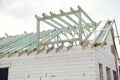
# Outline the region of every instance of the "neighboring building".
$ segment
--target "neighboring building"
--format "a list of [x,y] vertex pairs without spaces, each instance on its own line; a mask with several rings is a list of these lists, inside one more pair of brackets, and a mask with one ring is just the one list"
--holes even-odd
[[[21,35],[13,36],[8,36],[0,39],[0,80],[118,80],[118,67],[117,60],[118,56],[114,39],[114,35],[113,28],[116,28],[115,21],[116,20],[111,20],[101,21],[98,23],[94,22],[85,12],[82,8],[78,6],[78,10],[73,10],[75,9],[70,8],[71,12],[65,12],[61,10],[60,9],[61,14],[56,14],[50,11],[50,15],[45,15],[47,14],[43,13],[43,17],[35,16],[37,20],[37,33],[26,33]],[[53,27],[49,29],[48,30],[40,31],[40,24],[45,24],[43,23],[48,24],[44,26]]]

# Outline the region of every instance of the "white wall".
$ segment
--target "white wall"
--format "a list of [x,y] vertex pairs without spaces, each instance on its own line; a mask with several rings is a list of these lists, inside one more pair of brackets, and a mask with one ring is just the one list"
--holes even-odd
[[[44,51],[38,55],[35,55],[35,53],[31,53],[33,54],[29,55],[30,56],[24,55],[20,57],[16,57],[6,58],[0,59],[0,68],[7,67],[8,65],[9,69],[9,80],[99,80],[99,68],[98,64],[100,63],[103,65],[104,69],[104,80],[106,80],[106,66],[110,68],[111,70],[115,70],[114,56],[112,55],[107,47],[101,48],[97,47],[93,49],[89,48],[87,48],[84,50],[80,47],[82,46],[75,46],[67,52],[66,48],[65,48],[61,50],[57,53],[55,53],[55,50],[51,51],[50,53],[46,54],[45,51]],[[112,78],[111,80],[113,80]]]
[[111,37],[111,33],[110,33],[106,41],[107,43],[107,45],[103,47],[104,48],[98,47],[94,48],[95,52],[96,66],[96,75],[98,75],[97,78],[97,80],[99,79],[99,63],[103,65],[103,80],[107,80],[106,71],[106,67],[110,68],[111,72],[111,80],[115,80],[113,78],[113,71],[116,71],[115,58],[113,54],[111,52],[111,45],[113,45],[113,42]]
[[4,64],[4,62],[9,62],[9,80],[96,80],[95,77],[95,58],[93,53],[91,49],[89,49],[81,50],[83,49],[79,46],[75,46],[77,47],[73,47],[70,51],[66,51],[66,48],[65,48],[61,50],[57,53],[54,52],[54,50],[47,54],[46,54],[43,52],[36,56],[37,55],[31,54],[32,55],[25,57],[26,56],[22,56],[18,58],[17,57],[9,58],[10,59],[6,61],[6,59],[5,58],[0,60],[0,63],[3,63],[3,64],[0,64],[0,67]]
[[97,79],[98,78],[99,80],[99,63],[103,65],[103,80],[107,80],[106,71],[106,67],[110,68],[111,72],[111,80],[113,80],[113,70],[116,71],[115,60],[114,56],[109,50],[105,50],[108,48],[99,48],[101,49],[97,48],[95,49],[96,51],[95,55],[96,61],[96,75],[98,75]]

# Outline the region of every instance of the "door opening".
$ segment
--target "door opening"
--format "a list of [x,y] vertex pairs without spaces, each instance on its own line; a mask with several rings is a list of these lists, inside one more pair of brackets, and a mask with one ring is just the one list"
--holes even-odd
[[107,67],[106,70],[107,76],[107,80],[111,80],[111,75],[110,68]]
[[113,79],[116,80],[117,80],[116,75],[116,71],[113,71]]
[[103,80],[103,68],[102,64],[99,64],[99,72],[100,80]]
[[0,80],[8,80],[8,68],[0,68]]

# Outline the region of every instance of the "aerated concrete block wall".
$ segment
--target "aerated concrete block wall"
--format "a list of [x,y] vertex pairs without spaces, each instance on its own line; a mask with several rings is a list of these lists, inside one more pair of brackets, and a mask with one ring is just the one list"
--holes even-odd
[[[50,53],[46,54],[45,51],[44,51],[38,55],[35,55],[35,53],[32,53],[32,54],[28,56],[25,54],[19,57],[14,56],[14,57],[0,59],[0,68],[8,67],[9,69],[8,80],[99,80],[99,69],[98,65],[99,63],[103,64],[104,69],[107,65],[111,70],[115,70],[114,58],[113,55],[109,55],[103,53],[103,50],[101,53],[101,49],[99,49],[100,51],[99,51],[95,49],[87,48],[84,51],[81,46],[74,46],[68,51],[67,52],[66,48],[64,48],[58,52],[56,54],[55,50],[51,51]],[[104,76],[104,80],[107,80],[105,75]],[[104,75],[105,73],[105,71],[106,70],[104,70]],[[106,51],[106,49],[102,49],[104,50]],[[102,52],[103,54],[101,54]],[[113,80],[112,78],[111,80]]]
[[25,56],[18,57],[8,58],[10,59],[5,58],[0,60],[0,67],[4,67],[5,64],[9,65],[9,73],[8,80],[96,80],[95,69],[95,59],[94,55],[90,49],[82,50],[83,49],[80,46],[74,47],[70,50],[68,51],[66,51],[66,48],[63,49],[57,53],[56,54],[54,50],[47,54],[44,52],[43,52],[36,56],[34,53],[29,56],[23,55]]

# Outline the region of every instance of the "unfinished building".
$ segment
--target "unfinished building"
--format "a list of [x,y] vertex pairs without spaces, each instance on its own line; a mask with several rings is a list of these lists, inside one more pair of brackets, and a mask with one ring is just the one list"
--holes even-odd
[[[71,7],[69,12],[65,12],[61,9],[59,14],[56,14],[50,11],[50,15],[43,13],[42,17],[35,15],[35,17],[37,21],[37,32],[35,33],[27,33],[20,35],[13,36],[9,36],[0,39],[0,80],[118,80],[118,68],[117,59],[118,55],[117,54],[116,47],[114,39],[114,30],[112,29],[116,29],[116,25],[115,20],[109,20],[97,22],[93,21],[79,5],[77,10],[72,9]],[[47,30],[42,30],[40,29],[46,26],[47,26]]]

